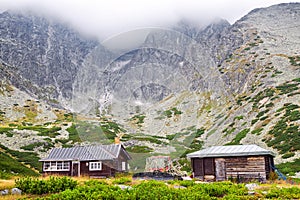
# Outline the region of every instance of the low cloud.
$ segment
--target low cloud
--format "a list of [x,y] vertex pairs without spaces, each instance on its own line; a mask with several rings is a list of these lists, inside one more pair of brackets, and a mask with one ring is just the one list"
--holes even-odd
[[222,18],[228,20],[231,24],[255,8],[268,6],[289,1],[277,0],[263,0],[240,1],[232,0],[212,0],[208,1],[188,0],[134,0],[111,0],[107,1],[83,0],[0,0],[0,11],[9,10],[28,10],[59,19],[66,23],[70,24],[86,35],[95,36],[101,40],[104,40],[114,35],[136,29],[151,27],[165,27],[174,24],[183,18],[199,24],[203,24],[216,18]]

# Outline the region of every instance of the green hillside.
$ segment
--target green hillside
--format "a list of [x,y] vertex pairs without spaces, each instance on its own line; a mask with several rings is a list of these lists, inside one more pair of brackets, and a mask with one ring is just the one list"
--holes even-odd
[[1,168],[0,175],[0,179],[6,179],[10,178],[14,176],[38,176],[39,174],[35,171],[29,168],[17,160],[13,158],[6,153],[4,152],[2,148],[0,148],[0,170]]

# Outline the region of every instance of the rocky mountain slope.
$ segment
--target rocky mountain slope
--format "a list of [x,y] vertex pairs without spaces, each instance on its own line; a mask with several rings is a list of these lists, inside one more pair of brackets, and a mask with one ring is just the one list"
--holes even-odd
[[[73,145],[79,142],[111,142],[116,135],[121,136],[123,143],[137,161],[132,163],[133,169],[142,170],[142,159],[150,155],[168,154],[173,158],[183,157],[186,153],[199,149],[205,146],[231,144],[247,144],[254,143],[277,152],[276,163],[298,161],[300,154],[299,138],[300,112],[300,41],[300,3],[274,5],[267,8],[255,9],[231,26],[227,21],[219,19],[207,26],[196,26],[183,20],[169,29],[152,29],[139,48],[115,53],[107,49],[97,41],[84,38],[78,33],[64,25],[30,14],[19,14],[8,12],[0,13],[0,78],[0,117],[1,129],[0,140],[3,147],[19,152],[36,151],[41,158],[53,146],[64,146]],[[14,143],[16,139],[21,142]],[[298,170],[285,170],[289,172]]]

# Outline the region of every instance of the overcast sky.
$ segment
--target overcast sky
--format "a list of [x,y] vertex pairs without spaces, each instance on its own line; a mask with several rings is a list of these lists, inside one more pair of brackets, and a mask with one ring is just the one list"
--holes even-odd
[[[0,11],[11,9],[27,9],[56,17],[73,26],[84,33],[89,35],[96,36],[102,40],[104,40],[117,34],[135,29],[151,27],[158,27],[167,26],[176,22],[183,18],[201,24],[218,17],[228,20],[231,24],[255,8],[268,6],[279,3],[290,2],[283,0],[198,0],[0,0]],[[299,0],[295,0],[292,2],[299,2]]]

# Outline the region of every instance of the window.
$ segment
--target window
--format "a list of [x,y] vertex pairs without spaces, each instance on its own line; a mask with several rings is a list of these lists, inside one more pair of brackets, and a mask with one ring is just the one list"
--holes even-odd
[[102,170],[102,162],[90,162],[89,165],[89,170],[91,171],[98,170]]
[[71,164],[68,162],[63,162],[63,170],[69,170],[70,169],[69,165]]
[[44,162],[44,171],[68,171],[70,169],[70,165],[69,162],[63,161],[46,161],[48,162]]
[[123,161],[122,164],[122,171],[126,171],[126,162]]

